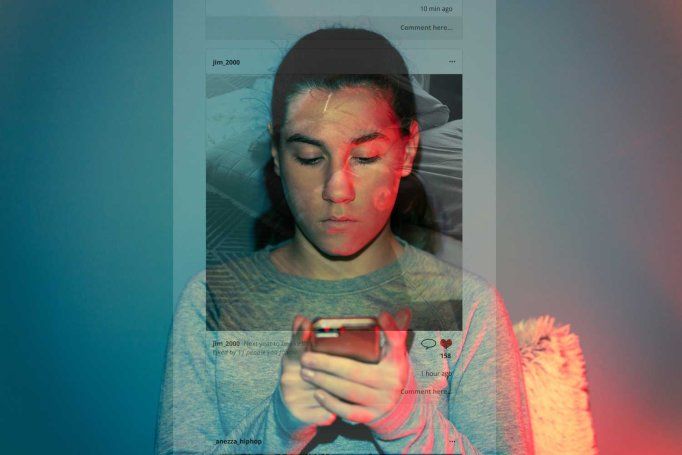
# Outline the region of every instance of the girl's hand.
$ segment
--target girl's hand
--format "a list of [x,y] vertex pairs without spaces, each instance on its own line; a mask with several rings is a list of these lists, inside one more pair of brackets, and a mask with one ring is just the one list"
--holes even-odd
[[315,386],[303,380],[301,373],[300,359],[311,333],[312,326],[309,320],[302,316],[296,316],[293,323],[294,334],[286,353],[282,359],[282,370],[279,384],[282,400],[292,415],[301,421],[313,425],[330,425],[337,417],[321,406],[314,397],[314,393],[318,390]]
[[338,356],[307,352],[302,356],[301,363],[304,367],[300,374],[311,385],[321,389],[314,392],[314,397],[324,409],[349,421],[366,424],[376,420],[390,412],[397,404],[408,378],[412,373],[406,346],[407,331],[411,316],[409,309],[398,311],[395,320],[389,313],[383,312],[378,319],[379,324],[385,335],[386,342],[383,348],[381,361],[377,364],[369,364]]

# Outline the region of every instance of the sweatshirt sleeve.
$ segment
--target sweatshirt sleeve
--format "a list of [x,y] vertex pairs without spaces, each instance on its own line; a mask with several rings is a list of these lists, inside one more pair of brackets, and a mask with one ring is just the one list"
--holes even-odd
[[[464,314],[465,326],[462,332],[462,341],[449,363],[450,371],[447,414],[440,411],[433,400],[421,394],[403,394],[397,406],[388,414],[370,424],[378,444],[385,453],[533,454],[533,443],[518,347],[504,303],[496,290],[476,279],[476,284],[465,284],[465,299],[469,299],[468,312]],[[404,390],[416,389],[413,373],[409,378]]]
[[209,351],[213,341],[218,339],[219,332],[207,331],[205,322],[207,289],[203,272],[193,279],[184,291],[174,318],[167,351],[165,375],[162,388],[156,443],[156,454],[288,453],[300,451],[315,435],[315,427],[308,427],[291,414],[281,401],[278,389],[254,407],[249,414],[243,417],[237,427],[227,429],[221,420],[217,392],[215,356]]

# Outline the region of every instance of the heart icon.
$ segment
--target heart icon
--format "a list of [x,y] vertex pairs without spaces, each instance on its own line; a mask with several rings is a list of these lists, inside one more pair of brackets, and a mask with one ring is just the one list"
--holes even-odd
[[452,340],[450,339],[441,339],[440,341],[440,345],[445,349],[446,349],[452,345]]

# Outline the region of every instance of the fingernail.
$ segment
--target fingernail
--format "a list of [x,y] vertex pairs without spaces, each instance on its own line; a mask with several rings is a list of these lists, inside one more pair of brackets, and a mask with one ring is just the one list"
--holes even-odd
[[314,395],[316,399],[320,400],[318,401],[323,401],[325,400],[325,396],[324,395],[321,391],[316,391]]
[[302,358],[301,356],[301,363],[304,365],[308,366],[312,366],[312,363],[310,358],[311,357],[306,354],[303,354]]
[[302,369],[301,372],[302,376],[306,377],[304,378],[312,379],[314,375],[314,372],[310,370],[306,369]]

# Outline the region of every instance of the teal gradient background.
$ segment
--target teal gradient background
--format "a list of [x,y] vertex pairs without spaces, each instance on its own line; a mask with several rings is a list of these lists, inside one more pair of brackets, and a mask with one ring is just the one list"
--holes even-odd
[[10,1],[0,6],[0,75],[1,175],[0,276],[2,281],[1,372],[2,380],[0,454],[40,453],[114,453],[121,454],[152,453],[165,344],[171,318],[171,44],[171,2],[30,2]]
[[[152,453],[164,354],[172,307],[172,1],[69,2],[5,1],[0,8],[0,278],[0,347],[4,364],[0,370],[0,453]],[[497,13],[497,281],[514,321],[542,314],[554,315],[580,335],[586,359],[598,442],[602,453],[679,453],[682,400],[679,353],[682,312],[682,203],[682,120],[682,8],[675,1],[611,2],[499,2]]]

